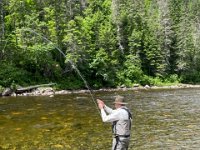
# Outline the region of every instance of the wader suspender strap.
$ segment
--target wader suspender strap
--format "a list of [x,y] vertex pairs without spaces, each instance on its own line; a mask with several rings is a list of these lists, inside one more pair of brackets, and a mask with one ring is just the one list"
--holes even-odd
[[117,146],[119,142],[119,137],[115,137],[116,139],[116,143],[114,149],[115,150],[116,150]]
[[117,121],[114,121],[112,124],[112,129],[114,135],[116,132],[116,127]]
[[125,110],[126,110],[129,116],[129,119],[132,119],[132,115],[128,109],[124,108],[121,108]]
[[[116,139],[116,143],[114,149],[115,150],[117,149],[117,146],[120,141],[119,136],[115,137]],[[128,147],[125,149],[128,150]]]
[[[129,117],[129,121],[130,120],[132,119],[132,115],[128,109],[124,108],[121,108],[127,111]],[[130,128],[131,130],[131,121],[130,122],[129,130]]]

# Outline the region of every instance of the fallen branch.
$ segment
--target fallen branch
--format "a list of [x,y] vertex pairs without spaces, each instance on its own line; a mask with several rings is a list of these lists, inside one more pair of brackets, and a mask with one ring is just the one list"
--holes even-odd
[[55,83],[50,83],[48,84],[34,85],[35,86],[24,87],[16,89],[15,93],[17,94],[26,93],[24,92],[29,92],[36,89],[40,87],[45,87],[55,85]]

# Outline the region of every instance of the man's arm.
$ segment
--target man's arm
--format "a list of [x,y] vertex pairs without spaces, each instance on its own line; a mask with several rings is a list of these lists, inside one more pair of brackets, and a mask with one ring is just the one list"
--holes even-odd
[[113,111],[113,109],[105,105],[104,106],[104,110],[109,114],[111,114]]
[[[97,99],[98,106],[101,111],[101,115],[103,122],[112,122],[118,120],[119,120],[119,115],[120,117],[119,112],[120,111],[114,110],[105,105],[103,101],[99,99]],[[105,111],[106,111],[110,114],[108,116]]]
[[104,122],[112,122],[118,120],[119,120],[119,111],[113,110],[111,114],[107,115],[104,109],[102,107],[101,111],[101,115],[103,123]]
[[106,106],[104,102],[102,100],[98,99],[97,100],[97,101],[99,109],[103,109],[102,108],[109,114],[111,114],[113,110],[114,109],[109,108],[111,107]]

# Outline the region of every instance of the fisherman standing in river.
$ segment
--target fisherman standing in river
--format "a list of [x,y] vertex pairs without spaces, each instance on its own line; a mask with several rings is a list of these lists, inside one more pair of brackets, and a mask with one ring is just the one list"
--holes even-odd
[[129,109],[124,105],[128,104],[124,102],[124,97],[120,96],[116,96],[114,103],[115,104],[115,108],[114,110],[109,107],[105,105],[103,101],[99,99],[97,99],[99,109],[101,110],[101,115],[103,122],[111,122],[112,124],[113,137],[112,150],[128,150],[129,142],[130,141],[131,127],[132,116]]

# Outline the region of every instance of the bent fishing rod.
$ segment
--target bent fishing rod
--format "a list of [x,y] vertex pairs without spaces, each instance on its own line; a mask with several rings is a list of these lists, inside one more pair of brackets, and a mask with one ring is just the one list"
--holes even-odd
[[[92,91],[89,86],[85,79],[84,78],[81,73],[75,65],[71,60],[68,60],[68,61],[71,65],[72,67],[77,73],[81,78],[85,85],[88,90],[93,102],[95,105],[95,106],[97,109],[101,117],[101,113],[98,107],[97,103],[94,98]],[[62,54],[65,59],[66,57],[66,56],[64,52],[59,48],[56,46],[55,45],[55,44],[44,36],[31,29],[29,29],[25,28],[27,29],[23,29],[21,30],[27,31],[33,33],[38,36],[45,40],[49,43],[53,44],[54,48],[55,48]]]

